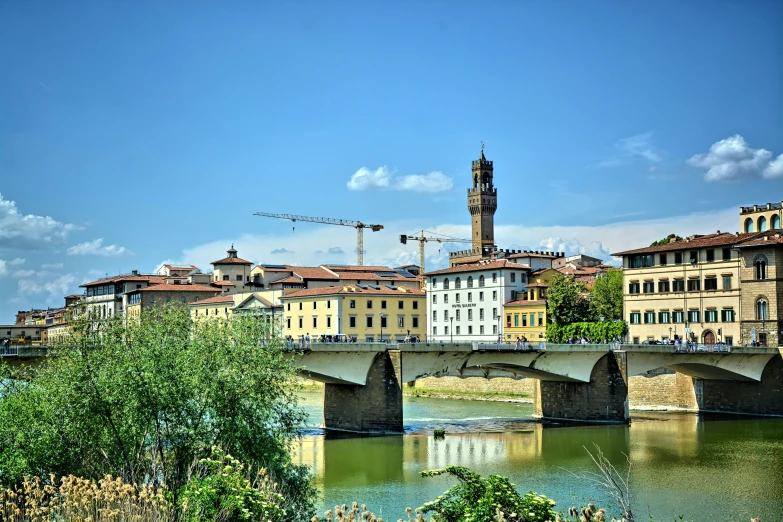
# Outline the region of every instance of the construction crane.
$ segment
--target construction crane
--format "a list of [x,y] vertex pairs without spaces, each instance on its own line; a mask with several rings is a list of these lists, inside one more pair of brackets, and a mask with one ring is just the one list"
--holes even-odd
[[[421,230],[418,234],[413,236],[404,234],[400,236],[400,242],[406,245],[408,240],[417,241],[419,242],[420,254],[420,272],[419,276],[420,288],[422,290],[426,290],[425,271],[425,243],[430,242],[447,243],[451,242],[460,243],[472,243],[471,240],[456,238],[428,231]],[[425,236],[425,233],[430,234],[429,236]]]
[[335,225],[354,227],[357,231],[357,265],[363,266],[363,229],[368,228],[375,232],[383,229],[384,225],[372,224],[367,224],[357,221],[341,219],[317,217],[312,217],[287,214],[277,214],[261,212],[255,212],[255,216],[269,217],[290,220],[293,222],[299,221]]

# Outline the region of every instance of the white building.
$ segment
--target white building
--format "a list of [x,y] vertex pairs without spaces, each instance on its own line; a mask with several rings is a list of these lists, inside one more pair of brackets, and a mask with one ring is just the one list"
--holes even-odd
[[251,281],[251,273],[252,263],[237,256],[237,250],[232,246],[227,252],[228,256],[224,258],[210,263],[214,266],[212,286],[221,286],[224,294],[229,294],[249,292],[255,290],[255,286]]
[[516,294],[525,292],[531,267],[516,260],[501,259],[480,261],[475,263],[461,265],[427,273],[427,341],[432,342],[498,342],[502,337],[502,318],[504,303],[518,299]]

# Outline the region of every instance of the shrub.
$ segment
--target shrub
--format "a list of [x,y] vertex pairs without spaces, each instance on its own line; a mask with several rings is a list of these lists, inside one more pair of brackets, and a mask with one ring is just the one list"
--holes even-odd
[[548,325],[546,334],[548,342],[557,343],[565,342],[569,338],[579,338],[584,337],[588,338],[593,342],[610,342],[613,338],[622,339],[627,331],[627,324],[623,321],[598,321],[596,322],[579,322],[567,324],[557,324],[553,323]]

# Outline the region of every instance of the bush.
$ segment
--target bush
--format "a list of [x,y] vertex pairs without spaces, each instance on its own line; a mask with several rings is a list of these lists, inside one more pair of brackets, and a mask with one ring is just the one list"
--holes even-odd
[[459,522],[467,520],[474,522],[492,522],[503,519],[511,521],[542,522],[555,520],[556,514],[553,508],[555,502],[542,495],[530,492],[523,496],[518,493],[514,484],[509,482],[507,477],[494,475],[484,478],[465,467],[449,466],[443,469],[420,472],[422,476],[428,477],[446,474],[459,478],[460,482],[447,490],[443,495],[419,508],[424,513],[434,513],[434,519],[440,522]]
[[611,342],[613,338],[622,339],[627,331],[627,324],[623,321],[600,321],[596,322],[579,322],[568,324],[552,324],[548,325],[546,334],[548,342],[557,343],[562,343],[571,338],[578,338],[585,337],[589,339],[593,342]]

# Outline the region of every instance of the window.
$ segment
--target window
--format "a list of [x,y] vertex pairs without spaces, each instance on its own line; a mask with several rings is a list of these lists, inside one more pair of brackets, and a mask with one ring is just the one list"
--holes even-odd
[[516,273],[512,272],[510,274],[510,282],[514,283],[516,280]]
[[722,251],[722,257],[723,261],[730,261],[731,257],[731,249],[729,248],[723,248]]
[[437,278],[432,278],[431,280],[433,288],[436,288],[437,282]]
[[492,295],[492,299],[493,301],[497,301],[497,291],[493,290]]
[[670,321],[670,313],[667,311],[663,311],[658,313],[658,322],[661,324],[668,324]]
[[734,317],[734,310],[732,309],[724,309],[722,310],[721,311],[721,321],[724,322],[734,322],[735,318]]
[[349,328],[356,328],[356,316],[350,316],[349,319]]
[[673,291],[676,292],[684,292],[685,290],[685,281],[683,280],[674,280],[673,283]]
[[754,232],[754,228],[753,219],[749,217],[745,221],[744,229],[745,233],[749,233]]
[[433,322],[436,322],[437,320],[437,312],[438,311],[434,310],[432,312],[432,318]]
[[380,318],[380,324],[381,328],[387,328],[387,317],[386,315],[382,315]]
[[303,308],[303,303],[301,302],[298,303],[299,307],[299,310],[302,310]]
[[313,309],[317,309],[317,301],[314,301],[313,304]]
[[757,300],[756,307],[756,312],[757,320],[765,320],[769,319],[768,314],[768,302],[762,298]]
[[228,281],[230,280],[229,275],[223,275],[223,281]]
[[676,323],[684,323],[684,312],[682,311],[674,311],[673,314],[673,322]]
[[381,303],[381,309],[386,309],[387,307],[387,302],[386,300],[382,300]]
[[354,309],[356,308],[356,301],[354,300],[350,300],[349,303],[349,308]]
[[373,308],[372,304],[372,300],[367,300],[366,304],[366,308],[368,309],[372,309]]
[[472,321],[473,317],[472,309],[468,309],[468,321]]
[[704,288],[706,291],[713,290],[717,290],[718,287],[717,282],[717,278],[715,277],[707,277],[704,281]]
[[457,293],[455,295],[456,299],[455,300],[456,303],[460,303],[460,295],[461,294]]
[[765,216],[762,216],[758,218],[758,230],[759,232],[763,232],[767,230],[767,221]]
[[688,291],[699,291],[700,289],[700,280],[698,279],[690,279],[687,281],[687,285]]
[[471,325],[469,325],[468,328],[468,335],[472,335],[473,334],[473,330]]
[[514,327],[518,327],[519,325],[519,314],[514,314]]
[[418,301],[416,300],[415,299],[412,303],[412,307],[414,310],[418,310]]
[[469,276],[467,280],[467,286],[468,288],[472,288],[473,286],[473,280],[472,276]]
[[448,310],[444,310],[443,313],[444,321],[448,321],[449,319],[449,317]]
[[497,309],[498,308],[493,308],[492,318],[496,320],[498,318]]
[[493,325],[493,334],[497,334],[497,325],[495,325],[497,324]]
[[531,327],[535,326],[535,313],[530,313],[529,316],[529,323]]
[[637,282],[633,282],[629,284],[629,294],[639,294],[640,292],[640,284]]
[[497,274],[498,273],[494,272],[492,274],[492,282],[495,283],[497,282]]
[[539,312],[538,315],[538,327],[543,326],[543,312]]
[[714,249],[708,249],[706,252],[706,258],[707,262],[714,262],[715,258],[715,253]]
[[479,301],[484,301],[484,292],[482,291],[480,292],[479,293]]
[[331,328],[331,316],[327,316],[326,320],[327,322],[326,324],[327,328]]
[[447,278],[444,279],[443,288],[445,289],[449,289],[449,279]]
[[655,313],[653,312],[645,312],[644,315],[644,324],[655,324]]
[[455,313],[455,318],[458,322],[460,319],[460,311],[458,308]]
[[771,229],[775,230],[776,229],[780,229],[781,227],[780,219],[781,219],[779,215],[773,215],[771,219]]
[[659,281],[658,286],[658,292],[661,293],[669,292],[670,285],[668,280],[666,281]]
[[459,335],[460,335],[460,326],[458,326],[460,325],[456,326],[456,334]]
[[700,312],[697,310],[689,310],[688,313],[688,321],[691,323],[698,323],[699,321]]
[[521,316],[522,322],[522,327],[527,327],[527,314],[523,313]]
[[638,312],[631,312],[630,317],[630,324],[640,324],[641,322],[641,314]]
[[449,328],[450,327],[446,326],[444,328],[444,335],[449,335]]
[[630,256],[629,261],[629,268],[640,268],[649,267],[653,266],[654,262],[654,257],[651,253],[650,255],[636,255]]
[[366,319],[366,327],[368,328],[372,328],[373,326],[373,316],[367,316]]
[[482,274],[479,278],[479,287],[484,287],[485,285],[485,279],[483,275]]
[[479,331],[480,335],[483,335],[484,333],[484,325],[480,325],[479,327]]
[[418,328],[419,326],[419,320],[418,316],[414,316],[413,318],[412,316],[412,328]]
[[468,292],[467,295],[467,300],[468,302],[472,302],[472,292]]
[[718,314],[717,310],[705,310],[705,322],[711,323],[716,322],[717,322],[718,318]]
[[241,274],[237,274],[236,277],[236,281],[240,281],[240,283],[243,279]]
[[399,300],[398,303],[398,309],[402,310],[403,308],[404,310],[404,302],[403,300]]
[[287,303],[287,311],[290,311],[290,303],[291,302]]
[[438,295],[434,294],[432,296],[432,302],[433,304],[437,304],[437,296]]
[[298,319],[298,325],[299,329],[302,329],[303,327],[303,319],[304,318],[300,317]]
[[667,254],[664,253],[659,255],[659,265],[662,266],[666,266],[667,262]]
[[312,318],[313,328],[317,328],[317,317],[314,317]]
[[675,252],[674,256],[676,265],[682,264],[682,252]]
[[483,309],[479,309],[479,320],[484,320],[484,309],[482,308]]
[[643,285],[643,289],[644,293],[654,293],[654,282],[644,282]]
[[330,309],[331,307],[331,301],[327,301],[327,309]]
[[458,276],[455,280],[455,287],[456,289],[460,289],[461,287],[461,278],[459,277]]
[[449,296],[448,294],[444,294],[443,299],[444,297],[444,304],[448,304],[449,302]]
[[754,261],[755,269],[755,280],[765,280],[767,277],[767,260],[765,256],[760,256]]
[[732,286],[731,276],[723,276],[723,289],[729,290],[733,287]]
[[[286,328],[290,329],[291,327],[291,319],[290,317],[286,319]],[[208,315],[208,311],[207,309],[207,313]]]
[[432,334],[433,336],[437,335],[437,327],[433,326],[432,330]]

